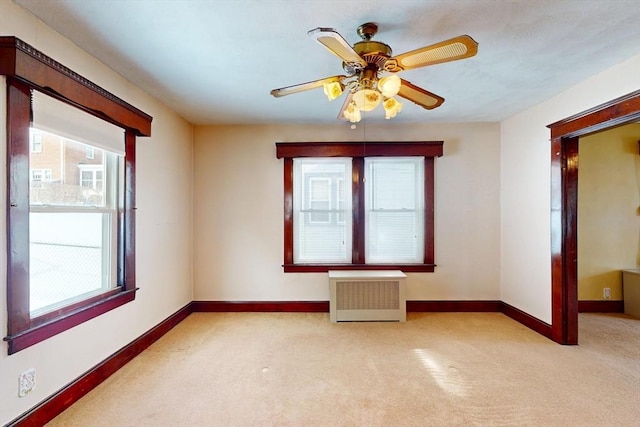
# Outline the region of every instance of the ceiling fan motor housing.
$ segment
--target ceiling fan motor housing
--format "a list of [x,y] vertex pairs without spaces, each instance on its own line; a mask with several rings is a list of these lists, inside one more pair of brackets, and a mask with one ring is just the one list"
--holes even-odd
[[[355,43],[353,47],[354,51],[367,62],[369,68],[375,65],[376,70],[383,69],[386,61],[391,57],[392,53],[391,47],[384,43],[376,41],[365,40],[360,42]],[[357,73],[357,70],[353,67],[343,62],[343,68],[347,72],[352,75]]]

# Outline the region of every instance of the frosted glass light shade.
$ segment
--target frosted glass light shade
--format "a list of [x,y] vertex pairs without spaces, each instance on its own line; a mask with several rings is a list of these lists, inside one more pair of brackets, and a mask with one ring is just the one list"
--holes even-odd
[[383,106],[385,110],[385,118],[388,119],[395,117],[402,109],[402,104],[394,98],[389,98],[384,101]]
[[360,121],[361,119],[361,113],[360,111],[353,102],[352,102],[348,104],[343,113],[344,117],[348,119],[351,123],[356,123]]
[[377,91],[369,89],[362,89],[353,94],[353,100],[358,109],[362,111],[371,111],[377,107],[380,103],[382,99],[381,94]]
[[383,78],[379,80],[377,85],[378,89],[386,99],[394,96],[398,93],[401,86],[401,79],[395,74]]
[[330,101],[335,99],[339,97],[343,92],[343,87],[341,83],[339,82],[333,82],[329,83],[326,83],[322,86],[324,86],[324,92],[327,96],[329,100]]

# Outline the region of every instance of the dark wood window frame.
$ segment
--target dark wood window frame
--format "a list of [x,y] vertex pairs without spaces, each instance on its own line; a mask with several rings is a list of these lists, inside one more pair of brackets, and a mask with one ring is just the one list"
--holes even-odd
[[[150,136],[152,117],[134,107],[57,62],[16,37],[0,37],[0,75],[6,76],[7,115],[6,119],[7,153],[7,330],[8,353],[12,354],[35,344],[122,305],[134,300],[136,291],[135,266],[135,150],[136,136]],[[34,89],[81,109],[87,113],[125,129],[124,204],[118,208],[118,256],[117,287],[100,295],[34,318],[30,317],[29,304],[29,154],[30,150],[29,129],[31,122],[31,94]]]
[[[283,267],[285,272],[326,272],[330,270],[401,270],[407,272],[433,272],[435,268],[434,227],[434,219],[435,157],[443,156],[443,141],[417,141],[415,142],[310,142],[276,143],[276,157],[284,160],[284,260]],[[364,204],[365,200],[363,179],[364,175],[364,157],[399,157],[401,156],[421,156],[425,158],[424,183],[425,214],[424,261],[420,264],[365,264],[365,219]],[[353,242],[352,264],[294,264],[293,259],[293,159],[302,157],[349,157],[353,158],[352,169]]]

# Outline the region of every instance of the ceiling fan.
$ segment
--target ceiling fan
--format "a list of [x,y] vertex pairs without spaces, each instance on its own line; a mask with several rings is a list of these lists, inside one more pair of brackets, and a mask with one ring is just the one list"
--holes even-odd
[[361,111],[372,111],[382,102],[387,119],[394,117],[402,109],[402,104],[393,97],[397,95],[429,110],[439,107],[445,99],[396,76],[401,71],[472,57],[477,54],[478,44],[469,35],[463,35],[401,54],[393,57],[391,47],[384,43],[371,40],[378,31],[377,24],[369,22],[359,26],[356,33],[363,39],[352,46],[334,29],[320,27],[309,31],[308,35],[314,38],[343,61],[343,68],[348,75],[338,75],[296,85],[275,89],[270,92],[275,98],[321,87],[330,100],[337,98],[347,89],[347,96],[338,116],[355,123],[361,121]]

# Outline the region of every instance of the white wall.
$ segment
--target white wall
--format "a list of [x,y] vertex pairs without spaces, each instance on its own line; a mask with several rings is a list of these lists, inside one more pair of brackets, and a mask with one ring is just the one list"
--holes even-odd
[[550,132],[547,125],[639,89],[640,85],[640,54],[577,85],[538,105],[503,121],[501,125],[501,279],[501,300],[546,322],[551,323],[550,192]]
[[[11,356],[7,356],[7,345],[4,341],[0,346],[0,424],[4,424],[28,410],[122,347],[141,335],[192,300],[192,126],[177,115],[90,56],[9,0],[0,0],[0,34],[16,36],[133,105],[153,116],[152,137],[137,139],[137,284],[139,288],[135,301]],[[0,213],[0,329],[6,334],[6,215],[3,207]],[[24,398],[18,398],[18,375],[29,368],[36,368],[37,388]],[[0,176],[0,206],[6,206],[6,133],[3,125],[0,132],[0,162],[3,166]],[[6,114],[6,87],[3,79],[0,83],[0,122],[4,123]]]
[[276,159],[275,142],[315,141],[444,140],[444,156],[436,159],[436,273],[409,273],[407,283],[407,297],[411,300],[431,299],[456,300],[495,300],[499,298],[499,124],[475,123],[397,125],[391,122],[376,126],[359,124],[355,131],[345,123],[323,126],[286,125],[274,126],[198,126],[195,131],[194,162],[194,227],[197,232],[194,253],[194,291],[196,300],[249,301],[326,301],[329,297],[327,273],[283,273],[283,161]]

